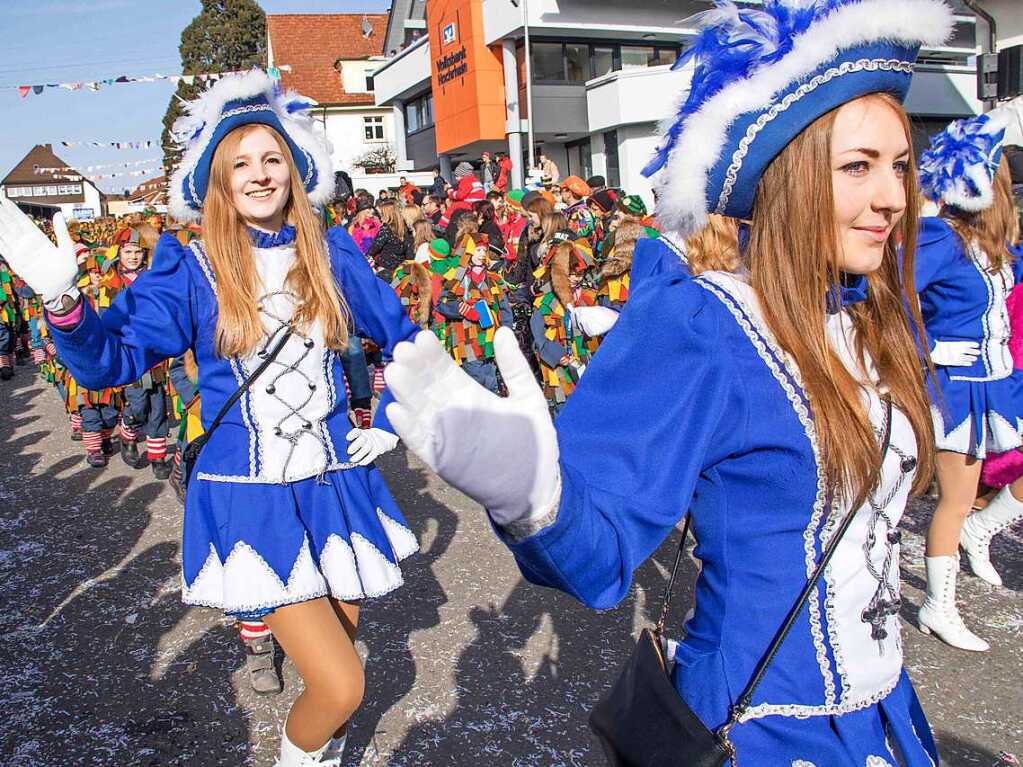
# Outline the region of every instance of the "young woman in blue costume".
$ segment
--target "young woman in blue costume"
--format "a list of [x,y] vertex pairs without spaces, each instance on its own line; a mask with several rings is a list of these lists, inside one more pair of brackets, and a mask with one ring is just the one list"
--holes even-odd
[[350,333],[373,339],[386,352],[417,333],[391,289],[375,277],[350,236],[338,228],[324,233],[312,205],[327,201],[334,186],[328,149],[313,131],[307,101],[293,94],[279,95],[263,72],[222,79],[193,104],[174,130],[187,147],[172,183],[171,211],[179,221],[203,217],[203,238],[183,247],[172,235],[160,239],[150,268],[100,317],[82,305],[74,287],[74,258],[62,219],[54,218],[60,244],[55,248],[8,202],[0,211],[0,251],[24,269],[26,279],[46,300],[56,346],[78,380],[91,387],[131,383],[156,362],[192,349],[197,359],[204,428],[291,326],[293,332],[274,363],[232,409],[201,452],[187,491],[183,547],[183,598],[187,604],[216,606],[241,619],[263,618],[306,682],[285,723],[278,766],[340,764],[346,722],[362,701],[364,674],[354,644],[360,600],[389,592],[403,583],[398,563],[418,546],[372,460],[398,443],[384,416],[369,430],[349,427],[340,360]]
[[[693,615],[687,620],[672,674],[678,692],[709,728],[721,727],[847,510],[855,519],[731,737],[739,764],[760,767],[932,767],[939,760],[930,730],[902,663],[899,619],[898,522],[910,492],[926,488],[932,467],[933,439],[928,399],[903,304],[911,290],[917,191],[908,122],[899,102],[908,89],[919,44],[941,45],[952,27],[951,11],[941,0],[766,0],[759,9],[739,9],[724,1],[698,21],[704,28],[687,58],[695,60],[690,90],[649,171],[658,171],[658,223],[683,237],[700,229],[709,211],[750,221],[741,269],[688,277],[679,269],[648,277],[639,284],[555,423],[510,331],[500,330],[494,344],[510,397],[495,398],[461,374],[426,333],[398,347],[385,375],[396,399],[387,415],[406,443],[444,478],[482,504],[528,580],[565,591],[593,608],[610,608],[626,595],[633,573],[690,511],[701,564]],[[891,445],[882,457],[879,443],[890,425]],[[900,236],[906,248],[902,274],[896,247]],[[857,509],[847,509],[862,489],[868,500]]]
[[922,219],[916,264],[916,285],[927,333],[927,346],[934,369],[929,381],[937,451],[936,464],[941,496],[928,532],[926,550],[927,596],[919,614],[919,628],[957,647],[980,652],[990,647],[965,626],[954,601],[961,546],[975,574],[996,586],[1002,583],[988,556],[991,538],[1023,516],[1023,479],[1003,489],[985,509],[970,514],[985,455],[1019,449],[1023,443],[1023,372],[1015,370],[1009,348],[1010,326],[1006,300],[1023,273],[1023,261],[1008,164],[1001,151],[1010,114],[1003,109],[954,123],[933,139],[919,166],[924,195],[941,205],[940,216]]

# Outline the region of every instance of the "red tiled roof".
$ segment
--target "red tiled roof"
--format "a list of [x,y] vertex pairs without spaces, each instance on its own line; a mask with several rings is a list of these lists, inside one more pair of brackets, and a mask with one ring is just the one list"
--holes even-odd
[[[388,14],[361,14],[267,14],[267,27],[275,65],[291,65],[291,71],[282,72],[282,85],[323,104],[341,104],[345,105],[374,104],[373,94],[348,94],[343,91],[340,74],[333,68],[336,60],[357,60],[382,55],[388,20]],[[363,18],[368,21],[374,32],[367,38],[362,34]]]

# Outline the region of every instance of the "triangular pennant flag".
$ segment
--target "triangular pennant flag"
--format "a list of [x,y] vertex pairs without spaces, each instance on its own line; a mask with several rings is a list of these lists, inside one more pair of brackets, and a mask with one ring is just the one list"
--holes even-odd
[[41,94],[43,92],[44,86],[42,85],[33,85],[32,88],[33,93],[37,95]]
[[186,85],[193,85],[196,79],[194,75],[184,75],[180,78],[185,82]]
[[25,99],[31,90],[31,86],[18,86],[18,90],[21,97]]
[[85,85],[90,91],[95,92],[99,92],[99,85],[96,81],[85,82]]

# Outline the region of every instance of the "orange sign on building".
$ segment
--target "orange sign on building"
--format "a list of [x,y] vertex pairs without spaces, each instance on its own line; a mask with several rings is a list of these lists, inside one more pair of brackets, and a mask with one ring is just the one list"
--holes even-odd
[[431,0],[427,5],[427,24],[430,43],[434,119],[437,152],[442,153],[454,151],[478,141],[504,140],[505,136],[506,112],[502,61],[500,47],[488,48],[484,39],[482,0]]

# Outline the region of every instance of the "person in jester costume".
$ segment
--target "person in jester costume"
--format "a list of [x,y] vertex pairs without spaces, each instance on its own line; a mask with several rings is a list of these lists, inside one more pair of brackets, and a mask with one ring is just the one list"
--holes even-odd
[[8,381],[14,376],[14,350],[16,330],[19,321],[17,296],[14,284],[14,278],[6,262],[0,257],[0,380]]
[[497,369],[494,363],[493,340],[497,327],[512,326],[513,322],[503,278],[489,268],[489,241],[485,234],[468,234],[461,237],[449,259],[432,259],[431,268],[440,277],[434,309],[435,331],[455,361],[475,380],[489,390],[496,393],[498,389]]
[[[123,389],[124,404],[119,425],[121,459],[134,469],[142,469],[149,464],[156,479],[169,479],[174,464],[167,459],[166,438],[168,429],[167,398],[168,362],[164,360],[151,368],[137,381]],[[159,235],[151,225],[145,224],[139,227],[125,227],[115,233],[114,244],[108,252],[100,274],[96,300],[97,310],[101,317],[110,307],[118,294],[127,289],[148,269],[150,255]],[[143,433],[145,437],[145,450],[140,452],[138,444]]]
[[587,239],[567,229],[554,233],[553,241],[536,273],[538,291],[530,324],[535,352],[539,359],[544,392],[552,413],[558,412],[574,389],[599,343],[598,336],[587,334],[577,318],[575,312],[597,306],[597,295],[595,290],[585,285],[587,276],[594,266],[592,250]]
[[[413,259],[409,259],[396,267],[391,284],[413,323],[425,329],[431,326],[431,310],[433,302],[433,289],[435,284],[439,285],[438,275],[430,270],[428,266],[420,263]],[[444,261],[451,256],[451,248],[445,240],[439,238],[429,242],[428,249],[431,263]]]

